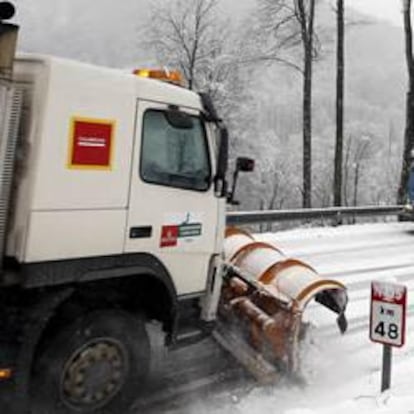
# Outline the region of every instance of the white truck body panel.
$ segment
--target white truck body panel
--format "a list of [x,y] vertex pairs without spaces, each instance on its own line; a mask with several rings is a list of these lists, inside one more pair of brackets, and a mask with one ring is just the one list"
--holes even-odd
[[32,211],[28,231],[26,262],[32,262],[78,258],[89,256],[101,256],[104,251],[106,255],[121,254],[123,245],[126,211],[115,210],[84,210],[80,212],[76,210],[44,211]]
[[[135,104],[133,80],[128,77],[124,77],[113,71],[99,71],[87,70],[76,63],[53,61],[50,68],[47,96],[44,112],[43,127],[36,144],[40,148],[38,152],[32,209],[36,211],[50,210],[109,209],[126,209],[130,168],[130,155],[132,151]],[[112,153],[111,169],[103,170],[92,168],[84,169],[69,166],[71,121],[75,117],[114,121],[114,139]]]
[[[209,264],[212,254],[218,253],[224,230],[223,221],[224,201],[215,197],[212,186],[205,192],[186,190],[145,183],[139,177],[140,147],[142,115],[146,108],[167,108],[167,104],[173,104],[188,112],[198,114],[202,105],[198,95],[185,89],[157,81],[140,78],[117,70],[105,69],[57,58],[25,55],[17,60],[15,68],[17,81],[29,83],[30,97],[24,121],[23,142],[25,162],[19,175],[17,194],[8,242],[8,254],[21,262],[36,262],[140,252],[153,254],[163,262],[172,276],[179,295],[205,290]],[[191,237],[173,247],[161,248],[162,226],[179,223],[185,216],[200,223],[202,229],[199,237]],[[88,148],[108,146],[107,160],[98,165],[79,165],[79,158],[88,157]],[[152,237],[131,239],[129,233],[133,226],[152,226]],[[211,129],[207,128],[212,172],[215,168],[213,151],[215,147]],[[90,124],[99,131],[101,123],[108,133],[105,142],[96,134],[88,130]]]

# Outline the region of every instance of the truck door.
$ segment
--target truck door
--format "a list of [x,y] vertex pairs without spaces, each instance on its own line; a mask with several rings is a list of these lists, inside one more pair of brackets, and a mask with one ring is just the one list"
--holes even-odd
[[213,146],[205,124],[197,111],[181,107],[170,108],[166,105],[143,101],[138,101],[129,208],[125,248],[128,253],[145,252],[155,256],[162,261],[173,278],[178,294],[185,294],[205,291],[210,256],[216,251],[216,235],[218,224],[220,199],[216,197],[212,183],[213,169]]

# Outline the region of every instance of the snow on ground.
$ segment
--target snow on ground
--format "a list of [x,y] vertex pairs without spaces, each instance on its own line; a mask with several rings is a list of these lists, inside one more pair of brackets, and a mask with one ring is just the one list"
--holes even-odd
[[[311,264],[324,275],[340,280],[348,286],[350,301],[348,309],[349,331],[342,337],[336,330],[335,315],[316,304],[310,304],[306,317],[315,324],[303,349],[303,372],[307,382],[306,386],[282,385],[268,389],[258,388],[222,393],[190,408],[189,413],[252,414],[357,414],[414,414],[414,223],[388,223],[322,228],[304,229],[261,235],[261,239],[273,243],[289,256],[299,258]],[[369,327],[370,282],[377,279],[392,280],[405,284],[408,289],[408,315],[406,345],[400,349],[393,348],[392,386],[390,391],[380,393],[381,379],[382,345],[372,343],[369,339]]]

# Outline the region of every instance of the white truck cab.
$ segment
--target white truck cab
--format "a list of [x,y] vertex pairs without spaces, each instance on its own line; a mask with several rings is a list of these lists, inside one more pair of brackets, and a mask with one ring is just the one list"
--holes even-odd
[[[0,84],[0,101],[2,105],[0,159],[13,161],[2,176],[2,194],[10,187],[9,209],[4,211],[4,258],[0,281],[0,313],[3,323],[0,333],[0,388],[8,382],[16,392],[29,398],[4,401],[7,410],[22,413],[34,406],[41,412],[83,413],[120,412],[134,399],[137,387],[147,376],[151,351],[145,323],[158,320],[162,327],[167,345],[178,345],[203,337],[216,316],[221,284],[221,257],[225,226],[227,133],[206,96],[158,80],[146,79],[133,74],[54,57],[35,55],[18,55],[13,64],[13,78]],[[103,364],[105,375],[91,380]]]

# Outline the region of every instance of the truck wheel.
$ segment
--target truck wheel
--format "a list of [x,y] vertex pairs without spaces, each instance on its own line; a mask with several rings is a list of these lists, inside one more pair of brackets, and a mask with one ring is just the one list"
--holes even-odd
[[139,388],[148,374],[150,358],[150,349],[148,337],[143,322],[129,313],[114,310],[94,311],[81,317],[60,332],[44,346],[39,357],[35,362],[32,379],[32,414],[97,414],[122,413],[127,410],[137,396]]

